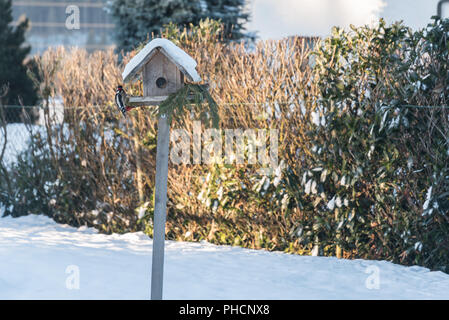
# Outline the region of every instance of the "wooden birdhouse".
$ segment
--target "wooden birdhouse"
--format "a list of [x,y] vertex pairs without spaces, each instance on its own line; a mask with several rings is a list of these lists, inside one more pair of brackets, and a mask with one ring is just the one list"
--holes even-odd
[[[168,95],[175,93],[185,85],[184,80],[187,79],[192,82],[200,82],[201,78],[195,69],[197,64],[193,58],[170,41],[165,39],[155,39],[150,42],[134,57],[127,64],[122,75],[124,82],[129,82],[140,74],[143,82],[143,97],[137,97],[127,96],[121,85],[117,88],[115,100],[120,111],[125,115],[127,111],[134,107],[148,105],[157,105],[167,99]],[[170,132],[170,124],[166,114],[160,114],[158,121],[156,164],[155,191],[153,242],[153,252],[151,280],[151,299],[162,299],[164,252],[166,213],[168,163]]]
[[124,82],[129,82],[141,75],[143,83],[143,97],[128,97],[127,102],[130,106],[149,105],[155,105],[159,104],[166,99],[168,95],[176,92],[184,86],[185,79],[194,82],[200,82],[201,78],[195,69],[197,64],[195,60],[172,42],[166,39],[156,38],[148,43],[137,55],[132,58],[126,66],[122,75]]

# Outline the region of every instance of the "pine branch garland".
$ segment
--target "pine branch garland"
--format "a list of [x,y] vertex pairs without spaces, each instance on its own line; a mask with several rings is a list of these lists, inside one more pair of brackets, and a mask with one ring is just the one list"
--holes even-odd
[[[204,85],[194,84],[187,84],[175,93],[171,94],[159,107],[157,112],[159,117],[164,113],[168,118],[169,122],[171,122],[173,115],[178,116],[180,121],[183,122],[182,116],[186,111],[190,112],[199,113],[200,119],[206,123],[210,122],[214,128],[218,128],[219,123],[218,106],[217,104]],[[205,104],[207,104],[208,108],[204,108]]]

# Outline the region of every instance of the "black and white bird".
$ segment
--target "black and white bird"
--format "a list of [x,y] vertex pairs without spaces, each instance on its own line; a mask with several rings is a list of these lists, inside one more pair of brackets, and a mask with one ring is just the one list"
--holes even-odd
[[125,105],[126,92],[124,91],[122,86],[120,84],[117,88],[115,96],[115,102],[117,106],[124,116],[126,116],[126,113],[130,108],[126,106]]

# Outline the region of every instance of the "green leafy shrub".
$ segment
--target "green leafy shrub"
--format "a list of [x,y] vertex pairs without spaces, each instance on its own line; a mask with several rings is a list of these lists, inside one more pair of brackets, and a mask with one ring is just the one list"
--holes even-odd
[[304,222],[310,232],[309,240],[331,249],[330,254],[342,255],[341,249],[346,256],[391,260],[407,264],[416,263],[443,270],[449,266],[449,256],[444,251],[447,246],[447,205],[448,197],[447,170],[448,148],[447,110],[444,89],[435,94],[435,87],[441,86],[445,88],[448,75],[446,37],[449,25],[447,21],[435,20],[425,31],[414,33],[401,24],[386,25],[382,19],[377,27],[354,28],[348,32],[338,29],[316,49],[315,71],[320,93],[310,102],[316,105],[311,121],[316,125],[309,133],[312,137],[306,170],[302,172],[301,191],[310,206],[310,218]]

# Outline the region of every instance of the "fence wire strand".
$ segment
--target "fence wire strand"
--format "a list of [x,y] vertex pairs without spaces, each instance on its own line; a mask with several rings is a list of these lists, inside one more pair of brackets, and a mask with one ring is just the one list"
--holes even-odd
[[[50,109],[59,110],[59,112],[74,110],[96,110],[91,114],[88,113],[83,115],[85,118],[97,117],[101,111],[117,111],[116,119],[121,119],[121,115],[113,105],[70,106],[64,106],[61,104],[47,107],[40,105],[27,106],[21,105],[6,105],[0,106],[1,115],[0,120],[0,150],[5,150],[3,160],[6,164],[12,164],[20,153],[25,151],[29,148],[28,143],[30,136],[30,130],[29,125],[38,125],[33,128],[34,134],[39,133],[44,135],[46,129],[44,112]],[[226,102],[217,102],[218,106],[232,108],[232,106],[245,105],[245,106],[254,105],[260,106],[279,105],[277,106],[294,105],[301,106],[301,101],[289,101],[291,102],[273,100],[262,102],[236,102],[232,101]],[[423,109],[449,109],[449,106],[429,106],[407,105],[397,105],[395,106],[381,106],[380,109],[408,108]],[[5,134],[7,137],[7,142],[5,146]],[[142,107],[145,109],[151,109],[151,107]],[[35,110],[33,113],[28,110]],[[137,109],[143,109],[139,106]],[[65,122],[61,118],[60,121]]]

